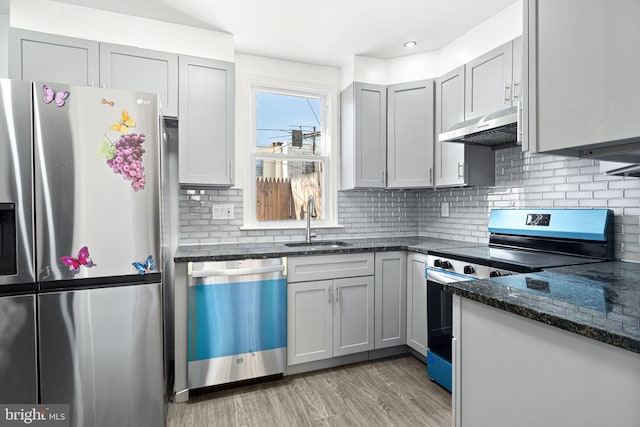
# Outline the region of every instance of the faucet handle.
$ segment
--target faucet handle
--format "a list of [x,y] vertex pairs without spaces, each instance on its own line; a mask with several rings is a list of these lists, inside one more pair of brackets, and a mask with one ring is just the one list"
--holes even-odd
[[317,233],[314,229],[314,231],[310,232],[310,238],[315,238],[317,237]]

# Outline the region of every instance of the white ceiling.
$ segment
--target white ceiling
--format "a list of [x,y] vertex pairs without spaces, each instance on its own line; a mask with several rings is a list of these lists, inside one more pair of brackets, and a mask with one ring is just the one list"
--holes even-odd
[[[385,59],[438,49],[512,4],[517,0],[322,0],[313,2],[305,0],[60,0],[56,1],[219,31],[234,34],[237,52],[311,63],[340,66],[352,55],[362,55]],[[416,48],[408,49],[401,45],[408,40],[418,41]]]

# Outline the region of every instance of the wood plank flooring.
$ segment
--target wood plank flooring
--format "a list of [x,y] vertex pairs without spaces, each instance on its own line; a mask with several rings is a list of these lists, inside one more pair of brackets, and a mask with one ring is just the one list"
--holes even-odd
[[366,362],[314,372],[289,376],[273,381],[249,385],[192,396],[188,404],[169,404],[168,427],[233,426],[398,426],[431,426],[438,427],[451,425],[451,394],[427,378],[425,365],[410,356],[400,358]]

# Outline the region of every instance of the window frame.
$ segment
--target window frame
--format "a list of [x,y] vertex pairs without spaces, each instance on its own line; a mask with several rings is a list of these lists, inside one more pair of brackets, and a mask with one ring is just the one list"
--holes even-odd
[[[310,83],[300,84],[300,82],[252,79],[249,83],[248,121],[250,128],[245,148],[248,155],[243,165],[245,171],[244,190],[243,225],[242,229],[298,229],[306,227],[306,220],[300,220],[258,221],[256,217],[256,198],[257,194],[256,181],[256,159],[261,158],[271,158],[312,161],[320,161],[324,163],[322,182],[323,188],[323,219],[312,219],[312,228],[328,228],[337,226],[337,205],[338,187],[337,178],[340,163],[337,146],[337,138],[333,135],[334,119],[337,115],[337,93],[336,88],[331,88],[321,85]],[[314,155],[292,154],[286,155],[258,152],[256,142],[256,96],[258,92],[265,92],[283,95],[300,96],[320,99],[320,106],[322,155]]]

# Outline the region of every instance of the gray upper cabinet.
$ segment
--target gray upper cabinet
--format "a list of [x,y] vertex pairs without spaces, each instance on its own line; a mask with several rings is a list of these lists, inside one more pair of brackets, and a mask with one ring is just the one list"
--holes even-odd
[[527,0],[525,4],[524,50],[526,83],[525,100],[523,149],[527,145],[531,152],[547,152],[578,156],[595,156],[604,159],[629,162],[632,158],[624,145],[640,142],[640,80],[637,73],[640,68],[640,50],[637,45],[640,38],[640,2],[636,0],[568,0],[562,1],[540,0]]
[[158,93],[163,109],[164,114],[170,116],[178,116],[178,56],[174,54],[126,46],[100,43],[100,86],[117,89]]
[[97,86],[99,82],[99,48],[98,42],[11,28],[9,32],[9,77],[14,79],[56,82],[65,84],[89,86]]
[[367,188],[384,188],[386,184],[386,142],[387,110],[386,87],[382,85],[369,84],[354,82],[341,93],[341,185],[342,189]]
[[465,70],[462,66],[436,79],[435,100],[436,100],[435,117],[436,144],[435,151],[435,185],[439,187],[464,185],[464,171],[463,173],[465,151],[464,144],[448,142],[437,142],[437,135],[449,129],[457,123],[464,121],[465,115]]
[[513,45],[511,41],[473,60],[465,65],[466,90],[465,105],[465,120],[485,115],[511,106],[512,102],[513,70]]
[[521,36],[512,41],[513,62],[512,63],[513,71],[512,75],[511,106],[516,105],[520,102],[522,102],[522,95],[523,91],[522,84],[523,52],[523,37]]
[[179,56],[179,107],[180,115],[179,138],[179,183],[186,184],[229,186],[233,184],[234,139],[235,88],[235,64],[202,58]]
[[469,90],[464,90],[469,81],[468,77],[465,84],[466,66],[462,66],[436,79],[436,92],[435,123],[436,135],[434,164],[435,168],[435,187],[472,186],[490,186],[495,184],[495,152],[487,147],[458,143],[437,141],[437,135],[449,129],[456,124],[468,119],[465,115],[465,101],[469,95]]
[[387,184],[389,188],[433,187],[434,93],[434,80],[423,80],[415,82],[398,84],[387,86],[387,169],[388,173]]

